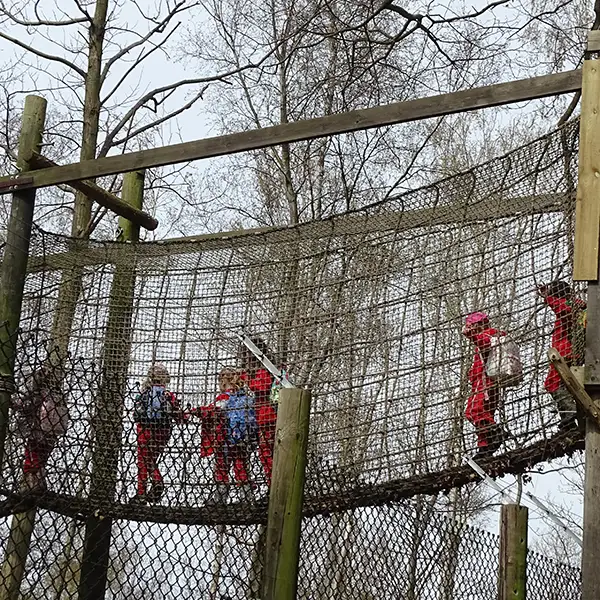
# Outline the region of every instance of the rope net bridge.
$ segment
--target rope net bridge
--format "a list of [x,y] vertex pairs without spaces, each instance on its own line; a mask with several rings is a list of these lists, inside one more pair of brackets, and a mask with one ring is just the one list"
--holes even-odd
[[[240,333],[261,341],[264,352],[296,385],[312,389],[312,397],[299,594],[304,598],[376,598],[385,588],[404,598],[474,598],[461,573],[478,546],[495,547],[486,534],[434,513],[437,493],[478,479],[464,461],[476,451],[476,431],[464,417],[474,345],[461,333],[467,314],[484,310],[494,327],[506,331],[519,346],[525,375],[520,386],[502,390],[495,418],[508,435],[496,453],[480,462],[494,474],[523,472],[543,460],[570,453],[583,444],[579,432],[560,433],[554,403],[544,387],[554,315],[538,296],[537,285],[558,279],[570,283],[572,269],[578,122],[569,123],[563,129],[463,174],[328,220],[246,234],[239,232],[174,241],[132,244],[78,241],[35,230],[32,240],[17,355],[16,399],[41,387],[65,400],[65,413],[50,426],[52,443],[24,435],[18,406],[12,411],[3,472],[3,515],[38,509],[38,519],[22,589],[22,598],[74,598],[86,518],[114,518],[108,597],[166,597],[249,598],[259,577],[274,426],[271,380],[260,382],[260,364],[240,345]],[[227,447],[230,432],[216,417],[220,391],[254,390],[257,442]],[[173,411],[159,434],[148,434],[136,411],[141,393],[155,384],[166,385]],[[567,597],[574,597],[579,578],[558,576],[561,566],[539,559],[541,577],[556,577]],[[495,598],[493,556],[476,598]],[[442,551],[449,553],[452,572],[430,564]],[[364,544],[378,550],[371,564],[361,563]],[[43,369],[43,385],[34,377]],[[225,368],[229,380],[217,377]]]

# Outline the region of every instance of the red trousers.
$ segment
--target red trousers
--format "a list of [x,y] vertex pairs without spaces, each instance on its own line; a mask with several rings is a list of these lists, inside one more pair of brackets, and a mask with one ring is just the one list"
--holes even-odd
[[495,413],[498,405],[499,393],[497,388],[489,388],[471,394],[468,400],[465,415],[466,419],[474,425],[477,435],[477,443],[478,447],[483,447],[487,446],[489,442],[488,435],[491,427],[495,426]]
[[274,447],[277,413],[269,401],[256,405],[255,409],[257,422],[259,431],[259,456],[265,475],[268,484],[270,487],[272,475],[273,451]]
[[158,461],[170,438],[171,434],[171,428],[165,428],[148,426],[141,424],[137,424],[137,456],[138,478],[137,487],[138,491],[138,495],[145,495],[147,490],[147,481],[150,475],[154,482],[162,482],[162,475],[158,468]]
[[28,439],[25,446],[25,458],[23,468],[24,474],[35,473],[41,470],[46,464],[56,443],[55,439],[48,437],[47,439],[41,440],[33,438]]
[[230,468],[233,464],[234,480],[240,483],[246,483],[249,479],[247,467],[248,461],[248,452],[246,448],[241,446],[233,446],[229,447],[223,446],[217,449],[215,453],[216,460],[215,467],[215,481],[219,483],[229,483],[229,474]]

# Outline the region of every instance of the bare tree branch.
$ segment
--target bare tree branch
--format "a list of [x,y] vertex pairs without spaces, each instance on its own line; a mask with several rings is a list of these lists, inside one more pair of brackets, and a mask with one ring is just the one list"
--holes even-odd
[[119,81],[114,85],[112,89],[101,101],[101,105],[104,105],[114,94],[120,87],[130,74],[138,68],[140,64],[154,52],[162,47],[176,30],[180,26],[177,24],[161,42],[152,46],[146,53],[140,52],[137,59],[133,61],[133,63],[119,79]]
[[185,86],[216,82],[226,82],[227,78],[243,71],[259,67],[272,53],[272,50],[259,61],[255,63],[250,63],[241,67],[218,75],[193,79],[181,80],[168,85],[157,88],[147,93],[138,100],[127,112],[107,136],[97,157],[105,156],[110,149],[114,144],[115,137],[147,102],[154,100],[156,96],[164,93],[171,92],[178,88]]
[[[188,10],[197,5],[197,2],[191,5],[185,6],[187,0],[179,0],[174,7],[155,27],[150,30],[142,37],[138,40],[123,48],[105,62],[100,81],[104,82],[111,68],[115,63],[132,50],[144,44],[153,36],[158,33],[163,33],[171,20],[178,14],[183,11]],[[174,30],[167,36],[170,37]]]
[[50,20],[40,17],[38,13],[37,2],[34,8],[34,10],[37,20],[33,21],[23,19],[8,10],[5,6],[4,2],[0,2],[0,14],[4,15],[13,22],[18,25],[29,27],[46,26],[53,27],[57,26],[60,27],[83,23],[89,20],[84,17],[69,19],[62,21]]
[[167,114],[156,120],[128,133],[127,136],[113,142],[111,147],[115,147],[125,143],[148,130],[152,129],[173,118],[184,112],[190,108],[200,99],[202,99],[203,95],[208,88],[208,86],[206,86],[188,102],[179,108]]
[[0,37],[12,43],[41,58],[42,58],[65,65],[78,74],[84,79],[86,75],[84,71],[76,65],[63,57],[53,56],[36,49],[3,32],[0,32]]

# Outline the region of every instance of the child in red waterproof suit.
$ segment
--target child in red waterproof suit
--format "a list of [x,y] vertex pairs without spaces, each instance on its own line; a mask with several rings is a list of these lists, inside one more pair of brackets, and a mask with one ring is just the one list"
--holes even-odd
[[[586,304],[581,299],[575,298],[569,285],[562,281],[554,281],[546,285],[538,286],[538,293],[546,304],[555,314],[555,322],[552,335],[552,348],[556,349],[569,366],[573,365],[574,359],[574,350],[571,335],[576,322],[578,312],[585,310]],[[552,397],[560,416],[559,430],[566,431],[576,428],[577,424],[576,417],[576,403],[561,379],[555,367],[551,365],[544,383],[545,389]]]
[[215,454],[215,466],[214,477],[216,484],[216,490],[209,499],[209,503],[214,504],[224,503],[227,499],[229,483],[229,473],[233,465],[234,480],[240,485],[246,501],[251,501],[253,496],[248,473],[248,466],[249,456],[255,442],[255,429],[249,439],[244,439],[237,443],[233,443],[229,438],[227,412],[231,397],[241,394],[247,399],[243,391],[243,385],[240,372],[232,368],[223,368],[219,374],[219,393],[211,404],[193,410],[189,413],[201,417],[202,427],[201,458]]
[[53,366],[49,363],[33,373],[26,382],[24,393],[20,394],[13,402],[12,407],[16,414],[17,429],[25,439],[25,457],[23,466],[24,478],[22,491],[42,491],[45,487],[45,467],[52,452],[61,436],[65,434],[68,424],[68,409],[62,387],[63,372],[59,367]]
[[472,390],[468,400],[465,415],[466,419],[474,425],[477,434],[478,456],[483,457],[491,455],[499,449],[504,439],[504,431],[495,421],[495,414],[499,400],[499,388],[486,376],[485,367],[491,348],[491,339],[504,333],[495,329],[490,326],[488,314],[476,312],[468,316],[462,333],[475,344],[475,351],[473,362],[468,375]]
[[[270,488],[272,473],[273,454],[277,413],[270,399],[271,388],[273,383],[273,378],[269,371],[263,367],[261,363],[247,347],[242,345],[239,350],[238,354],[243,370],[241,377],[248,389],[253,393],[255,401],[254,405],[258,427],[259,456],[268,485]],[[264,341],[259,338],[251,340],[263,355],[268,356],[268,349]]]
[[[180,423],[184,421],[185,417],[174,394],[166,389],[171,377],[166,368],[160,364],[155,364],[150,369],[140,395],[135,399],[134,419],[137,425],[137,465],[138,469],[137,488],[137,494],[131,499],[131,503],[158,502],[162,496],[164,489],[163,477],[158,467],[158,462],[170,439],[174,422]],[[148,478],[152,478],[152,487],[148,493],[147,486]]]

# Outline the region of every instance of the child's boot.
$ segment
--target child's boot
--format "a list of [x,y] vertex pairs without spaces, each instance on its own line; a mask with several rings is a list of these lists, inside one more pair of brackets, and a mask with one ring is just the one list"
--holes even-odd
[[147,495],[148,501],[152,503],[156,503],[160,501],[164,492],[164,484],[162,480],[158,480],[153,482],[150,491]]
[[562,433],[570,432],[577,428],[576,411],[576,404],[570,393],[562,386],[557,391],[552,394],[556,404],[560,418],[558,429]]

